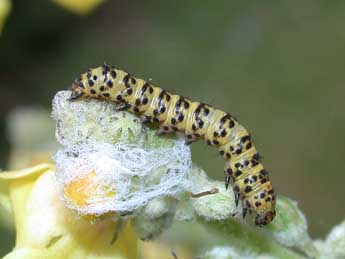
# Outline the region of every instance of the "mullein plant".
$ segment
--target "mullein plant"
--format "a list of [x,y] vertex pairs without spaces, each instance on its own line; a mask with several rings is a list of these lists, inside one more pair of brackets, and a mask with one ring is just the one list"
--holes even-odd
[[325,240],[314,241],[308,236],[306,219],[295,202],[279,194],[277,202],[277,215],[274,221],[266,227],[258,228],[248,219],[244,221],[241,217],[241,206],[236,206],[233,193],[225,188],[223,182],[210,179],[204,171],[192,163],[190,150],[179,137],[156,137],[154,128],[143,126],[135,116],[126,112],[118,112],[114,104],[95,100],[68,101],[69,91],[58,92],[53,101],[53,117],[56,122],[56,135],[59,145],[58,149],[53,158],[55,163],[44,163],[25,169],[0,174],[0,212],[2,224],[9,226],[15,225],[17,235],[15,248],[5,258],[143,258],[154,258],[143,251],[140,256],[138,249],[139,240],[158,242],[160,236],[173,225],[182,224],[203,226],[210,238],[215,237],[219,242],[204,243],[198,250],[187,252],[188,256],[166,249],[159,250],[157,258],[188,258],[198,256],[198,258],[345,258],[345,224],[343,223],[333,229]]

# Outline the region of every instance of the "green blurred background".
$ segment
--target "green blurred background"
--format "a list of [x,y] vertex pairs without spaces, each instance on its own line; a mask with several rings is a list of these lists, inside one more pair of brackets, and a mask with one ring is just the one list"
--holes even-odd
[[[0,38],[0,132],[0,153],[1,167],[5,168],[11,148],[6,131],[6,115],[15,108],[22,106],[38,106],[50,109],[51,99],[57,91],[67,89],[79,74],[89,68],[101,65],[105,62],[146,79],[152,78],[156,85],[196,100],[206,102],[231,113],[252,133],[278,194],[283,194],[296,200],[306,215],[312,237],[317,238],[324,237],[331,227],[344,219],[345,177],[344,155],[345,151],[345,139],[343,134],[345,129],[344,101],[345,89],[345,1],[339,1],[141,1],[108,1],[101,5],[90,15],[81,17],[67,11],[49,1],[38,0],[34,1],[12,1],[13,7]],[[193,159],[215,178],[223,179],[223,162],[214,149],[205,148],[205,143],[195,143],[193,147]],[[1,246],[8,247],[12,242],[7,234],[1,234]]]

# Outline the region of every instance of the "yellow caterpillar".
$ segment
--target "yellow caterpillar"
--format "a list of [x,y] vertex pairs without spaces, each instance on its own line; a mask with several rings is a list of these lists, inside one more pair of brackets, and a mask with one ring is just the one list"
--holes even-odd
[[75,100],[83,96],[92,98],[109,100],[119,104],[119,110],[127,110],[137,114],[143,123],[159,123],[158,135],[174,132],[182,132],[185,136],[187,144],[200,139],[204,139],[208,145],[216,147],[225,160],[225,185],[227,189],[231,178],[233,182],[233,189],[236,199],[236,205],[241,198],[243,205],[243,218],[248,210],[256,214],[255,224],[261,226],[268,224],[274,219],[276,196],[270,182],[268,173],[264,168],[254,145],[251,137],[245,128],[237,122],[235,118],[228,113],[214,108],[206,104],[192,101],[188,99],[163,90],[144,80],[136,78],[127,72],[105,65],[87,71],[74,81],[70,100]]

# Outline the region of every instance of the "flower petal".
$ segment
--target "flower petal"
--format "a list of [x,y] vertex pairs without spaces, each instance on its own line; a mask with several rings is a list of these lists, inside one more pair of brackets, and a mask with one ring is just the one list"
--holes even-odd
[[35,167],[15,172],[4,173],[1,179],[9,181],[9,194],[12,204],[15,217],[15,222],[17,234],[16,245],[15,249],[4,258],[36,258],[72,258],[103,258],[136,258],[137,254],[137,239],[130,222],[128,222],[120,233],[116,241],[112,246],[111,242],[117,225],[115,221],[109,219],[93,224],[77,215],[74,211],[68,209],[60,199],[55,184],[55,173],[52,165],[47,164],[43,164]]
[[15,171],[5,172],[0,173],[0,181],[5,180],[15,180],[21,178],[36,178],[41,174],[50,169],[54,168],[53,164],[43,163],[33,167]]
[[54,0],[54,2],[55,2],[66,9],[73,12],[74,13],[80,15],[85,15],[91,13],[94,9],[95,8],[103,2],[105,0]]
[[11,10],[11,1],[9,0],[0,0],[0,34],[4,26],[6,20]]

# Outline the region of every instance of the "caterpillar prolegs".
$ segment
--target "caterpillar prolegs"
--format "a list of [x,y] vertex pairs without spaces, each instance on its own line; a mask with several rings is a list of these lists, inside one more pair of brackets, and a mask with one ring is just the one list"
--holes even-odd
[[105,65],[87,71],[74,81],[72,88],[71,100],[78,99],[82,96],[113,101],[119,104],[119,110],[127,110],[136,114],[143,123],[156,123],[160,126],[156,134],[160,135],[173,132],[182,132],[185,136],[187,143],[191,143],[199,139],[204,139],[208,145],[216,147],[225,160],[225,185],[227,189],[231,179],[233,182],[233,189],[236,199],[236,205],[241,199],[243,206],[243,218],[248,210],[255,213],[255,224],[261,226],[265,225],[271,222],[275,216],[275,194],[269,179],[268,173],[264,168],[248,131],[230,114],[203,103],[195,102],[188,99],[163,90],[144,80],[136,78],[127,72]]

